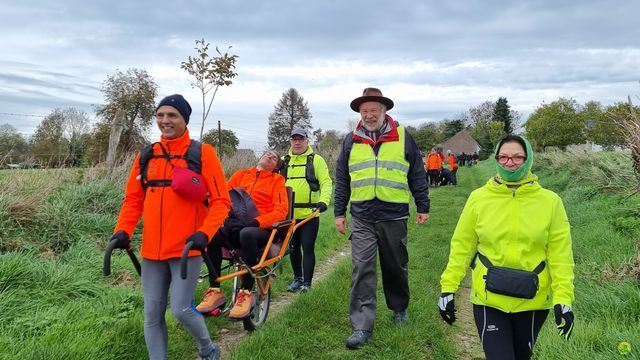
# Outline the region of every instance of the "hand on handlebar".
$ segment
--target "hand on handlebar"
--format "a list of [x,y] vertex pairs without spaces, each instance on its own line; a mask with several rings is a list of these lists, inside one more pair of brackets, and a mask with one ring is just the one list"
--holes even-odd
[[115,244],[114,248],[124,249],[126,250],[130,248],[130,238],[128,234],[124,231],[120,230],[115,233],[112,236],[110,240],[113,241],[115,240]]
[[191,247],[192,250],[204,251],[207,247],[208,241],[209,240],[208,236],[204,233],[200,231],[198,231],[193,234],[187,238],[186,242],[193,242],[193,245]]

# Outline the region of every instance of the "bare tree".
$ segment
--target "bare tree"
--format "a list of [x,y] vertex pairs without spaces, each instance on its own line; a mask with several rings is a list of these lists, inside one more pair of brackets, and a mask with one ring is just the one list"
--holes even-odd
[[[203,39],[199,40],[195,40],[196,45],[195,49],[197,53],[196,57],[189,56],[186,61],[181,63],[181,68],[194,78],[191,86],[200,90],[202,97],[202,120],[200,134],[202,140],[204,125],[208,116],[215,98],[220,86],[228,86],[232,84],[232,79],[238,74],[234,72],[237,55],[231,55],[226,51],[223,55],[217,46],[215,50],[219,56],[210,57],[208,53],[210,44]],[[207,97],[213,89],[213,92],[207,104]],[[231,49],[230,45],[227,50]]]
[[96,114],[101,120],[95,126],[92,132],[92,138],[87,150],[87,156],[93,162],[104,161],[104,156],[107,152],[112,125],[115,120],[117,111],[123,111],[126,124],[118,145],[118,154],[121,155],[138,150],[148,142],[145,135],[146,131],[151,127],[155,113],[155,99],[157,95],[157,86],[153,78],[143,69],[130,68],[125,72],[117,70],[115,74],[108,76],[102,85],[101,90],[105,98],[105,104],[97,107]]

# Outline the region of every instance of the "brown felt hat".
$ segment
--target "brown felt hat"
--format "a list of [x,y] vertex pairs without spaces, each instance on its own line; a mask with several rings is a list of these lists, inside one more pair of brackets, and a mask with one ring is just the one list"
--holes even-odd
[[356,112],[360,112],[359,108],[362,103],[372,101],[381,103],[386,106],[387,110],[393,109],[394,103],[392,100],[388,98],[383,96],[381,91],[376,88],[369,87],[364,89],[363,96],[357,98],[353,100],[350,104],[351,109]]

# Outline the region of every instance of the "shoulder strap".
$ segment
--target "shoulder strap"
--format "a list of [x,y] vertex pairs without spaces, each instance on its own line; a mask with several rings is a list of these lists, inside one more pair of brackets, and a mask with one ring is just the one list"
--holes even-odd
[[478,257],[482,263],[486,268],[489,268],[493,266],[493,265],[491,262],[487,257],[482,254],[478,252],[478,254],[477,252]]
[[202,153],[202,143],[195,140],[191,140],[190,144],[184,157],[186,162],[189,169],[201,175],[202,169],[202,159],[201,161]]
[[288,154],[284,156],[283,162],[280,168],[279,173],[286,179],[287,179],[288,169],[289,163],[291,158],[292,157]]
[[306,180],[308,183],[311,191],[315,192],[320,190],[320,186],[319,181],[315,175],[314,160],[315,153],[312,153],[307,156],[305,175]]
[[153,148],[156,143],[152,143],[145,146],[140,152],[139,160],[140,174],[140,178],[143,189],[146,190],[148,177],[147,176],[147,172],[149,160],[153,157]]

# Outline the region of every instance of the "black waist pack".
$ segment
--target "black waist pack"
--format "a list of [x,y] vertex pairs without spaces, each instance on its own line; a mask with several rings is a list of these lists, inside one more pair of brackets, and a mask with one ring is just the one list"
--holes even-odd
[[478,256],[483,264],[487,267],[488,271],[485,277],[486,289],[493,293],[517,298],[528,299],[534,298],[537,292],[539,285],[538,275],[542,272],[545,266],[545,261],[541,262],[533,271],[518,270],[505,267],[495,266],[483,255],[478,252]]

